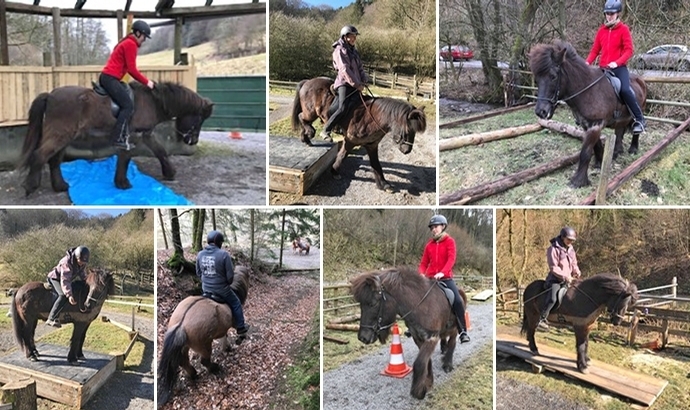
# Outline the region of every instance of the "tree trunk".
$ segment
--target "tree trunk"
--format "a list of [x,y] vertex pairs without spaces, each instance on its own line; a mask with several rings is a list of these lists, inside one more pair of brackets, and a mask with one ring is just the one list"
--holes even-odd
[[255,242],[255,211],[254,209],[250,209],[250,244],[251,242],[250,249],[250,262],[254,262]]
[[285,244],[285,226],[286,214],[286,210],[287,209],[283,208],[281,213],[282,213],[281,237],[280,245],[279,258],[279,269],[282,269],[283,253],[284,248]]
[[205,209],[194,209],[193,212],[193,228],[192,250],[195,252],[199,252],[203,247],[203,233],[205,222]]
[[480,51],[480,59],[482,63],[482,70],[489,87],[489,98],[493,100],[502,97],[502,78],[499,70],[497,64],[496,56],[489,54],[497,48],[492,46],[492,37],[487,35],[487,26],[484,17],[481,0],[467,0],[468,10],[471,23],[475,39],[477,40]]
[[212,208],[211,211],[211,216],[212,228],[213,230],[217,230],[216,216],[215,209]]
[[163,218],[162,211],[159,207],[157,211],[159,218],[159,222],[164,241],[166,251],[168,248],[169,250],[169,247],[167,235],[165,227],[164,219]]
[[172,257],[166,262],[167,267],[175,274],[180,274],[184,273],[191,274],[196,274],[195,264],[186,260],[184,256],[184,251],[182,247],[179,220],[176,208],[170,208],[171,232],[174,250]]
[[7,403],[12,403],[14,410],[37,410],[36,382],[28,377],[27,379],[18,380],[7,383],[1,389],[1,393],[0,402]]

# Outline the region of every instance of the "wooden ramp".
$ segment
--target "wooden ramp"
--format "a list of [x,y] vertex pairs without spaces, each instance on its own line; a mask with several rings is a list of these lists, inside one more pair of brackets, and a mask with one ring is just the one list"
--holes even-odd
[[472,297],[472,300],[485,301],[489,299],[489,298],[493,296],[494,292],[492,289],[488,289],[484,290]]
[[320,142],[313,141],[314,146],[308,146],[301,142],[299,138],[294,138],[270,135],[269,140],[269,190],[292,193],[303,195],[322,173],[334,163],[338,150],[338,144],[334,143]]
[[36,381],[36,388],[37,396],[45,398],[77,408],[81,408],[109,378],[116,371],[116,358],[112,356],[90,352],[84,352],[87,360],[77,365],[70,365],[67,361],[68,347],[45,344],[38,344],[37,348],[41,356],[38,362],[30,362],[21,351],[16,351],[6,356],[0,357],[0,383],[4,384],[14,380],[30,377]]
[[589,368],[590,374],[583,374],[577,369],[575,352],[567,352],[542,344],[538,344],[540,355],[535,357],[529,350],[527,342],[524,338],[503,334],[496,334],[496,352],[502,352],[522,358],[534,366],[541,367],[554,372],[560,372],[567,376],[596,386],[605,390],[627,398],[647,406],[651,406],[669,382],[646,375],[603,363],[592,359]]

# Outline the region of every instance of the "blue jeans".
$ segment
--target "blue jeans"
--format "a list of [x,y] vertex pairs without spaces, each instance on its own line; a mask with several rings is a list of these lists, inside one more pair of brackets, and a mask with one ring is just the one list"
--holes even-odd
[[228,286],[221,290],[213,292],[223,297],[226,304],[230,307],[233,317],[233,322],[237,330],[241,330],[245,328],[245,322],[243,312],[243,308],[241,302],[233,290]]
[[459,291],[453,279],[447,279],[449,278],[441,280],[447,287],[453,291],[455,298],[453,303],[452,308],[456,316],[459,323],[460,331],[466,331],[467,328],[465,320],[465,309],[463,301],[459,293]]

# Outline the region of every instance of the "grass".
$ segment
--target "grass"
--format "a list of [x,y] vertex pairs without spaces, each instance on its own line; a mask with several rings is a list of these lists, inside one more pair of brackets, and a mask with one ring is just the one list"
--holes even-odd
[[[505,176],[561,157],[579,152],[581,145],[579,140],[546,130],[481,145],[440,152],[439,179],[441,195],[495,180]],[[689,136],[684,134],[640,173],[616,191],[607,202],[612,205],[651,205],[684,204],[690,202],[690,180],[686,177],[690,169],[690,155]],[[477,202],[477,205],[567,205],[578,204],[594,191],[594,186],[576,189],[569,185],[569,179],[575,172],[577,165],[572,165],[530,182]],[[445,138],[535,123],[536,119],[532,110],[528,109],[472,123],[455,128],[440,130],[440,138]],[[626,153],[614,161],[613,174],[617,174],[662,139],[672,127],[654,123],[640,139],[640,153],[633,156]],[[557,110],[554,120],[574,125],[574,119],[569,110],[562,107]],[[598,184],[600,169],[589,167],[590,182]],[[447,122],[460,117],[445,116],[442,122]],[[631,136],[625,135],[626,151]],[[604,135],[613,135],[612,130],[606,130]]]
[[[284,374],[281,389],[281,396],[280,403],[273,403],[270,408],[277,409],[289,408],[293,409],[316,410],[320,409],[320,388],[321,384],[320,369],[320,353],[319,333],[320,325],[318,308],[314,314],[311,325],[311,329],[298,349],[293,363]],[[292,403],[292,406],[287,406],[286,403]]]
[[[653,353],[643,350],[625,346],[625,328],[612,332],[610,327],[604,325],[590,333],[596,338],[606,340],[606,343],[593,341],[590,335],[589,352],[592,359],[669,381],[668,385],[656,401],[653,407],[659,409],[690,408],[690,381],[688,381],[688,355],[682,356],[676,352],[683,350],[687,352],[690,347],[690,342],[672,337],[671,341],[675,349]],[[604,391],[599,390],[588,384],[575,381],[557,373],[533,374],[530,365],[519,359],[499,360],[496,366],[501,375],[521,382],[540,387],[546,391],[558,394],[580,404],[593,408],[608,410],[630,409],[630,404],[621,398]],[[575,335],[570,329],[557,329],[549,332],[549,337],[564,342],[560,344],[545,338],[545,334],[537,333],[537,345],[547,345],[562,350],[575,352]],[[500,324],[518,327],[517,319],[514,314],[512,317],[499,319]],[[637,340],[644,342],[652,337],[643,334]],[[502,394],[497,390],[497,396]]]
[[[217,56],[214,42],[210,42],[191,47],[183,48],[182,52],[193,56],[193,63],[196,67],[198,76],[204,76],[261,74],[265,75],[266,71],[266,61],[267,57],[266,53],[229,59],[222,56]],[[166,66],[173,65],[174,57],[173,58],[174,50],[165,50],[158,52],[137,56],[137,64],[140,66]]]
[[[88,330],[83,347],[84,351],[91,351],[106,354],[120,354],[124,352],[128,346],[130,342],[127,332],[118,328],[111,324],[103,322],[99,320],[94,320]],[[67,325],[42,337],[39,342],[65,346],[69,347],[73,326]],[[144,343],[140,341],[136,341],[125,362],[125,369],[138,367],[143,363]],[[88,359],[88,353],[85,353]]]
[[[131,315],[132,308],[138,309],[135,306],[111,303],[106,303],[103,308],[108,311],[114,311],[120,313]],[[135,311],[136,315],[149,319],[153,319],[154,315],[154,309],[150,307],[142,307]],[[153,295],[148,296],[141,296],[141,304],[154,305],[154,307],[156,302]],[[123,301],[136,303],[140,300],[128,299],[120,299],[116,297],[112,297],[108,300],[119,301]],[[107,315],[104,311],[103,313]]]

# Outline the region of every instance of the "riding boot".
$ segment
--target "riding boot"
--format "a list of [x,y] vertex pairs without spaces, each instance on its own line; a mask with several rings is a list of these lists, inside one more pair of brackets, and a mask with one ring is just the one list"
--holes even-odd
[[246,339],[248,332],[250,328],[250,325],[246,324],[241,328],[237,328],[237,334],[238,336],[235,343],[239,345]]
[[621,93],[621,96],[634,119],[632,130],[633,134],[636,135],[644,132],[646,127],[646,121],[644,117],[641,109],[636,99],[633,94]]
[[538,326],[538,328],[542,330],[547,331],[550,329],[548,324],[547,321],[548,313],[546,313],[542,312],[540,319],[537,326]]
[[116,136],[114,140],[113,144],[116,148],[121,149],[128,151],[135,147],[129,142],[129,137],[128,127],[126,123],[124,123],[119,133],[115,131],[114,132]]
[[459,336],[461,344],[464,343],[470,342],[470,338],[466,331],[462,322],[458,317],[457,319],[457,323],[459,332]]

